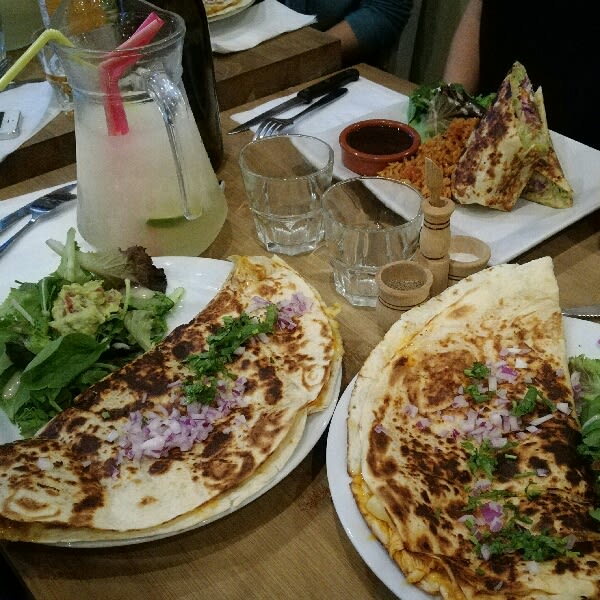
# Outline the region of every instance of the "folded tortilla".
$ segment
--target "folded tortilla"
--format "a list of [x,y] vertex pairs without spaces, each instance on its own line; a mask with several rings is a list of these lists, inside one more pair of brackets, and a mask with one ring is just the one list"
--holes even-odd
[[532,84],[522,64],[515,62],[500,86],[495,102],[488,110],[469,139],[452,177],[452,198],[460,204],[479,204],[503,211],[511,211],[530,178],[535,164],[548,150],[548,134],[544,127],[533,93]]
[[[580,430],[570,381],[558,290],[551,259],[546,257],[524,264],[497,265],[469,277],[421,305],[403,314],[372,352],[357,377],[350,403],[348,419],[348,467],[354,499],[369,526],[401,569],[408,583],[447,600],[513,600],[517,598],[567,600],[600,598],[600,529],[588,512],[594,506],[593,482],[577,450]],[[502,545],[505,540],[527,540],[528,545],[571,540],[573,553],[526,556],[526,542],[515,541],[516,549]],[[516,416],[514,410],[533,386],[537,401]],[[476,363],[489,366],[489,373],[475,379],[468,375]],[[513,516],[519,515],[518,525],[511,525]],[[482,541],[481,553],[475,542]]]
[[[174,330],[161,344],[80,394],[75,405],[56,416],[36,437],[0,446],[0,538],[48,543],[115,541],[137,539],[182,531],[211,520],[254,498],[281,470],[300,441],[308,415],[326,408],[335,396],[343,351],[335,319],[316,291],[298,273],[277,257],[233,257],[235,266],[225,286],[193,321]],[[223,376],[225,406],[188,406],[181,385],[195,380],[186,357],[206,351],[209,337],[221,332],[225,321],[245,313],[261,317],[265,302],[280,305],[280,317],[273,333],[254,336],[237,349],[226,369],[231,380],[231,390]],[[136,454],[144,445],[162,441],[151,434],[143,444],[132,425],[138,420],[149,431],[169,429],[159,437],[186,435],[193,419],[206,428],[206,438],[200,435],[164,451]]]
[[542,90],[540,86],[536,91],[534,96],[548,141],[548,150],[535,163],[529,180],[522,193],[522,198],[555,208],[567,208],[573,206],[573,191],[565,176],[552,142],[548,128]]

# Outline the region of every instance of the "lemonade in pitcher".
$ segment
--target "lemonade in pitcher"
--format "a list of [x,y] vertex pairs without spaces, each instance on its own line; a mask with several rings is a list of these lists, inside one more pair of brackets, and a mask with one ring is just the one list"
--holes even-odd
[[141,244],[152,256],[181,255],[197,256],[209,246],[222,228],[227,212],[227,204],[200,134],[181,81],[182,71],[181,58],[185,28],[181,16],[157,8],[141,0],[121,0],[119,14],[112,12],[101,22],[82,34],[69,28],[68,19],[63,19],[64,32],[74,46],[52,45],[60,57],[73,91],[77,165],[77,226],[84,239],[97,248],[124,248]]
[[78,190],[77,226],[82,236],[94,246],[109,248],[143,245],[151,255],[198,255],[211,243],[222,226],[227,214],[226,202],[190,111],[179,117],[178,127],[181,146],[181,169],[186,179],[190,212],[190,219],[186,218],[180,195],[176,170],[163,120],[153,101],[127,102],[128,134],[120,136],[107,136],[105,114],[102,104],[89,102],[75,114]]

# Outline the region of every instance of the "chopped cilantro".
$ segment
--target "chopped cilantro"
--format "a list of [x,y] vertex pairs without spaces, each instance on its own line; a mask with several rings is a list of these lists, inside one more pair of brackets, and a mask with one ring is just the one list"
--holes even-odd
[[576,552],[568,550],[569,541],[567,537],[551,536],[545,531],[540,534],[536,534],[513,523],[494,534],[484,535],[482,539],[475,541],[477,553],[481,557],[481,547],[485,543],[491,556],[519,552],[525,560],[531,560],[539,562],[562,556],[578,556]]
[[470,495],[467,505],[463,509],[464,512],[468,513],[472,512],[486,502],[490,500],[496,501],[507,498],[515,497],[516,494],[507,490],[492,489],[490,490],[483,491],[474,496]]
[[519,473],[515,474],[514,477],[516,479],[530,477],[535,476],[538,474],[534,471],[526,471],[528,472]]
[[533,386],[529,386],[523,399],[517,402],[513,402],[512,414],[519,417],[532,413],[536,408],[538,400],[542,401],[552,412],[555,408],[551,401],[544,397],[544,396],[538,389]]
[[470,369],[464,369],[464,374],[468,377],[476,379],[482,379],[487,377],[490,373],[490,369],[483,363],[475,361]]
[[489,393],[481,392],[478,387],[479,386],[474,385],[470,385],[465,388],[465,393],[471,396],[476,403],[482,403],[488,401],[492,395]]
[[482,444],[477,448],[472,442],[467,440],[462,445],[469,455],[469,458],[467,463],[469,468],[472,473],[482,471],[491,479],[498,462],[495,451],[490,446],[488,440],[484,440]]
[[529,500],[533,499],[540,496],[542,494],[542,490],[532,482],[529,482],[525,490],[526,495]]
[[195,373],[196,379],[183,387],[187,402],[199,402],[203,404],[211,404],[216,396],[218,380],[224,377],[232,377],[225,367],[232,359],[237,349],[251,338],[262,333],[272,333],[278,318],[278,311],[276,305],[270,303],[266,308],[266,313],[262,321],[243,312],[239,317],[225,316],[223,320],[224,325],[214,334],[207,337],[208,349],[202,353],[190,355],[186,360]]

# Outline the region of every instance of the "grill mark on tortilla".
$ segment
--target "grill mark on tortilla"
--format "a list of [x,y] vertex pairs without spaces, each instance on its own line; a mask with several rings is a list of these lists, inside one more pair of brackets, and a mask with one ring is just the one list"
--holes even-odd
[[86,433],[79,435],[72,447],[72,451],[77,455],[82,455],[81,458],[85,458],[85,456],[96,453],[102,444],[101,440],[97,437]]
[[262,383],[265,390],[265,400],[268,405],[276,405],[282,398],[282,393],[283,385],[277,374],[275,368],[271,365],[267,366],[259,367],[259,378]]

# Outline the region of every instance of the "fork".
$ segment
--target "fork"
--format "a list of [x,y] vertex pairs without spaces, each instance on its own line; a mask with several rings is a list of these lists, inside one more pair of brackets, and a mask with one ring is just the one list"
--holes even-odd
[[12,236],[0,245],[0,254],[4,253],[8,248],[30,228],[40,219],[46,216],[59,206],[67,202],[75,199],[77,195],[71,194],[62,194],[54,196],[49,195],[39,198],[29,206],[30,218],[25,225]]
[[307,114],[332,102],[348,92],[347,88],[342,87],[332,91],[321,98],[297,114],[289,118],[268,118],[260,123],[252,140],[261,139],[265,137],[269,137],[277,134],[287,127],[293,124],[298,120]]

